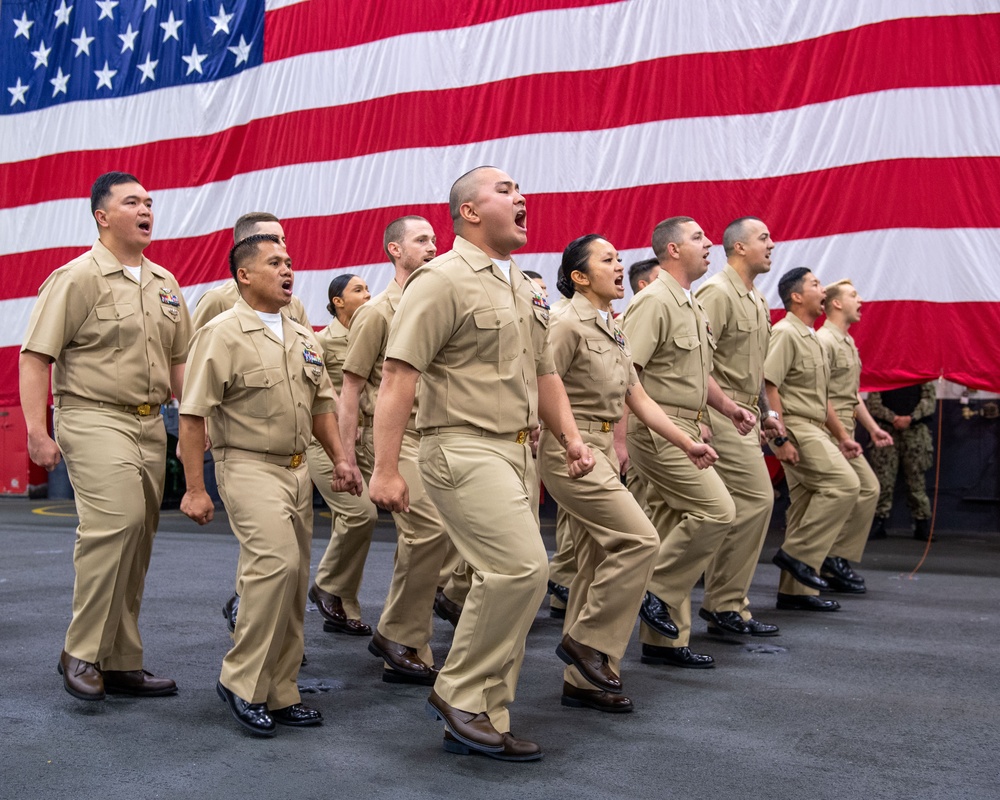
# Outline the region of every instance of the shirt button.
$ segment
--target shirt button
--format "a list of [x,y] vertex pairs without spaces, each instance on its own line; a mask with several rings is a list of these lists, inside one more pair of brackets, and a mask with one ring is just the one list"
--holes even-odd
[[524,354],[526,354],[527,350],[525,349],[523,349],[522,352]]

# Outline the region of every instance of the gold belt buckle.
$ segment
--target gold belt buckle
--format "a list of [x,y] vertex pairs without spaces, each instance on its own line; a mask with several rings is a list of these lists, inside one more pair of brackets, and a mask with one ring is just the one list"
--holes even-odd
[[696,417],[695,421],[700,423],[703,417],[703,411],[699,410]]
[[522,430],[517,433],[516,442],[518,444],[524,444],[527,438],[528,434],[527,430]]
[[149,403],[145,403],[140,405],[136,407],[136,413],[140,416],[149,416],[151,413],[151,407]]
[[601,421],[601,432],[606,433],[610,432],[612,429],[611,423],[608,421]]
[[298,468],[302,464],[303,460],[303,454],[295,454],[290,457],[289,467],[293,469]]

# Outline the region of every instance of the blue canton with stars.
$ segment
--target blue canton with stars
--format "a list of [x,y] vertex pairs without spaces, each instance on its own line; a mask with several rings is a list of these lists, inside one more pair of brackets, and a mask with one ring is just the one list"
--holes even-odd
[[27,112],[73,101],[128,96],[165,87],[215,81],[263,63],[264,0],[58,0],[3,0],[0,4],[0,86],[5,90],[0,98],[0,114]]

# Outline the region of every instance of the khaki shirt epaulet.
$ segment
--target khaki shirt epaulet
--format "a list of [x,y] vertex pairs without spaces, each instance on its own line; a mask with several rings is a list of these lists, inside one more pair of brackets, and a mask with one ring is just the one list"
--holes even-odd
[[841,421],[853,417],[858,401],[858,394],[862,364],[854,339],[831,322],[827,320],[817,333],[819,340],[824,347],[830,372],[829,385],[829,400]]
[[[236,281],[230,280],[221,285],[208,290],[196,302],[193,318],[194,329],[198,330],[206,323],[219,314],[233,307],[241,297]],[[300,299],[293,295],[289,304],[282,308],[281,313],[290,319],[307,327],[311,327],[303,305]]]
[[312,439],[312,416],[335,411],[333,387],[324,365],[321,349],[312,330],[283,317],[283,342],[265,325],[256,312],[240,299],[235,306],[210,320],[193,338],[187,367],[185,389],[179,413],[203,417],[214,415],[212,447],[217,459],[221,448],[233,448],[283,456],[302,453]]
[[185,363],[191,332],[191,320],[177,280],[169,271],[143,257],[138,284],[111,252],[98,239],[91,250],[53,272],[41,286],[21,348],[53,359],[52,388],[53,396],[69,395],[111,404],[136,406],[144,404],[158,405],[171,399],[170,367]]
[[630,345],[615,319],[606,322],[589,300],[582,295],[576,294],[568,302],[563,311],[550,316],[549,339],[556,371],[562,379],[575,417],[585,420],[617,422],[623,415],[626,390],[639,380],[632,365]]
[[[713,359],[713,376],[724,392],[732,392],[755,398],[759,395],[771,328],[769,308],[759,289],[748,290],[740,274],[728,263],[723,270],[706,281],[695,293],[702,304],[711,327],[716,346]],[[739,402],[749,402],[740,397]]]
[[793,314],[789,313],[773,327],[764,372],[765,380],[778,388],[784,415],[798,416],[822,423],[826,421],[829,386],[829,368],[822,345],[816,333]]
[[708,378],[711,371],[715,345],[710,324],[697,297],[692,293],[689,299],[676,279],[663,269],[656,279],[641,292],[632,298],[624,313],[622,327],[631,344],[633,361],[641,370],[640,379],[646,392],[659,404],[700,411],[706,407]]
[[406,284],[390,330],[386,357],[404,361],[422,373],[419,394],[418,430],[455,425],[471,425],[503,436],[537,426],[537,376],[556,372],[547,338],[550,309],[512,259],[509,283],[495,263],[482,250],[458,236],[453,249],[415,271]]

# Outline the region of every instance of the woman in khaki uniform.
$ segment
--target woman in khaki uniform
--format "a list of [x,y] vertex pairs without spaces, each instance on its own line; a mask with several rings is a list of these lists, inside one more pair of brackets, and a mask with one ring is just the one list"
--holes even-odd
[[[316,605],[324,620],[324,631],[361,636],[371,635],[371,627],[362,622],[358,594],[377,516],[377,510],[370,500],[365,486],[360,497],[345,493],[336,493],[331,490],[333,466],[319,442],[313,439],[307,450],[307,462],[311,478],[323,497],[332,514],[330,542],[317,568],[316,578],[307,595]],[[339,275],[331,281],[328,291],[328,310],[335,319],[315,336],[323,349],[325,366],[338,396],[343,384],[343,365],[347,348],[348,330],[357,309],[371,298],[366,282],[359,276],[350,273]]]
[[591,234],[573,241],[564,252],[559,274],[559,290],[571,299],[565,308],[552,316],[548,333],[556,369],[565,386],[579,431],[594,453],[596,464],[591,474],[572,480],[567,471],[564,447],[545,429],[539,443],[539,468],[544,485],[570,517],[570,535],[574,543],[578,570],[570,588],[562,640],[556,652],[569,666],[565,669],[562,704],[618,713],[632,711],[632,701],[622,694],[619,668],[660,547],[657,531],[620,479],[619,463],[614,448],[614,426],[622,417],[625,403],[642,422],[684,451],[698,468],[709,467],[717,458],[711,447],[684,434],[645,392],[632,365],[630,345],[612,317],[611,302],[624,296],[622,267],[616,249],[599,235]]

